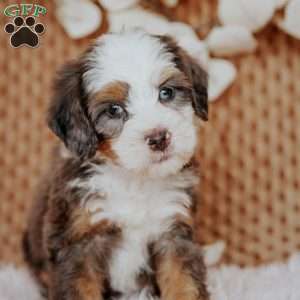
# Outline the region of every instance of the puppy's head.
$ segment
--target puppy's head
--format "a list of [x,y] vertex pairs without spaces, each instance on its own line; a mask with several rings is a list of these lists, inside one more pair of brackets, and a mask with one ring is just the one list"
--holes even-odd
[[208,111],[207,98],[207,75],[192,58],[169,37],[165,36],[154,36],[138,31],[117,34],[109,34],[102,37],[79,60],[64,67],[56,82],[54,100],[49,112],[49,126],[63,141],[68,149],[83,160],[94,156],[98,152],[122,167],[137,172],[142,172],[164,176],[179,171],[191,158],[196,148],[197,125],[196,118],[207,120]]

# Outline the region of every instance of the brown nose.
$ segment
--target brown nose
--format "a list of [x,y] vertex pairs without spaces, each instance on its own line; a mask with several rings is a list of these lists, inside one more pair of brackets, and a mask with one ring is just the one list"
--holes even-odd
[[164,151],[170,145],[171,139],[171,133],[165,129],[154,129],[150,134],[145,137],[147,143],[152,151]]

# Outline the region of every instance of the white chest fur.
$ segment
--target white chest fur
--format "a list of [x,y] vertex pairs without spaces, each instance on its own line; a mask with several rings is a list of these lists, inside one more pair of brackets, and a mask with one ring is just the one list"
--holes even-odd
[[119,247],[113,250],[112,258],[110,264],[110,281],[113,288],[124,293],[132,293],[137,291],[136,277],[141,269],[147,270],[148,266],[148,248],[149,242],[153,241],[161,236],[161,234],[167,231],[174,217],[179,214],[186,215],[190,202],[189,196],[185,193],[184,189],[194,184],[195,178],[189,173],[171,176],[163,179],[147,179],[131,175],[111,166],[103,165],[105,166],[95,166],[97,173],[86,182],[76,183],[84,186],[94,193],[98,192],[100,197],[85,205],[92,213],[91,223],[96,223],[105,219],[116,223],[122,228],[122,241]]

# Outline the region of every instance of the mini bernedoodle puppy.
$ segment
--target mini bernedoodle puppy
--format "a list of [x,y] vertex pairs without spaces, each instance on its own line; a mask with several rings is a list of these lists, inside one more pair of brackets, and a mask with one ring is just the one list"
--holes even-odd
[[104,35],[77,60],[65,66],[56,79],[54,97],[48,115],[49,128],[65,143],[56,153],[50,169],[43,181],[30,215],[28,227],[24,240],[24,248],[26,259],[42,285],[47,287],[49,300],[208,300],[209,296],[206,287],[206,274],[200,247],[194,240],[193,227],[193,214],[195,207],[194,189],[198,181],[194,160],[197,143],[197,130],[202,120],[207,120],[208,111],[207,96],[207,75],[195,61],[168,36],[154,36],[138,30]]

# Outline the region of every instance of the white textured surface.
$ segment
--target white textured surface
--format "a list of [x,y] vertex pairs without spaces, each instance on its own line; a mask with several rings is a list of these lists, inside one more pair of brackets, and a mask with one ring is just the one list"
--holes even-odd
[[219,98],[224,91],[231,85],[236,77],[237,73],[235,66],[229,61],[222,59],[211,59],[209,65],[209,70],[208,72],[209,76],[208,93],[209,101],[214,101]]
[[218,16],[222,24],[227,25],[240,25],[245,27],[254,32],[259,30],[263,28],[271,19],[273,15],[276,8],[276,2],[273,0],[219,0]]
[[57,2],[56,16],[60,23],[64,28],[66,32],[71,38],[76,39],[82,38],[92,33],[97,30],[100,26],[102,21],[102,13],[95,4],[87,0],[77,0],[75,6],[73,1],[65,1]]
[[256,268],[250,268],[242,269],[236,266],[222,266],[217,269],[211,269],[209,273],[209,284],[212,296],[212,300],[300,300],[300,254],[295,254],[285,263],[276,263]]
[[106,10],[111,11],[116,11],[125,9],[135,5],[140,1],[137,0],[99,0],[100,3]]
[[228,26],[217,27],[213,28],[209,34],[207,38],[207,42],[209,50],[215,55],[220,56],[229,56],[243,53],[247,53],[252,52],[256,49],[257,43],[255,39],[252,35],[250,31],[246,28],[242,26],[234,25],[226,25]]
[[285,16],[283,22],[279,24],[280,28],[284,30],[287,33],[298,39],[300,39],[300,0],[291,0],[288,4],[285,11]]
[[40,296],[40,292],[38,287],[29,273],[25,268],[19,269],[11,265],[4,265],[0,267],[0,300],[42,300],[42,297]]

